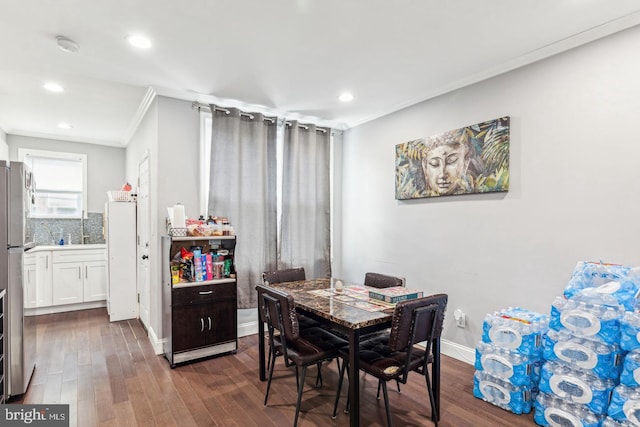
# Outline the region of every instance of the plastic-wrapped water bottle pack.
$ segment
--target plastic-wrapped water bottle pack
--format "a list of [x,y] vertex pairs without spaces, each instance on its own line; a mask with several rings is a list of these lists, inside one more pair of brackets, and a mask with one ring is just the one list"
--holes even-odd
[[608,344],[596,337],[589,339],[574,336],[570,331],[563,329],[559,331],[549,330],[545,337],[544,344],[543,358],[548,361],[561,361],[566,363],[575,369],[592,370],[594,374],[603,379],[618,379],[622,369],[623,359],[623,352],[618,344]]
[[579,261],[572,272],[571,278],[564,291],[565,298],[570,298],[578,292],[584,289],[599,286],[605,283],[618,280],[627,277],[632,268],[628,266],[598,262]]
[[626,354],[623,365],[623,369],[620,378],[620,383],[625,385],[629,387],[640,387],[640,349],[636,349]]
[[599,293],[596,288],[589,288],[577,294],[569,300],[559,296],[555,298],[551,308],[549,327],[554,330],[558,331],[563,328],[568,329],[573,335],[586,338],[597,337],[609,344],[620,343],[620,321],[624,313],[624,309],[612,295]]
[[571,403],[564,400],[545,393],[539,393],[534,404],[535,411],[534,414],[534,420],[538,425],[556,427],[601,427],[601,423],[605,416],[596,414],[588,409],[585,405]]
[[540,375],[541,359],[522,354],[516,351],[481,342],[480,341],[476,347],[475,369],[479,371],[483,371],[498,378],[509,381],[516,386],[533,386],[538,383]]
[[608,410],[608,416],[617,421],[627,421],[631,423],[635,426],[640,426],[640,389],[628,387],[623,384],[621,384],[613,390],[611,401]]
[[475,397],[482,399],[497,406],[517,414],[530,413],[533,406],[533,402],[537,393],[537,389],[530,386],[516,386],[511,383],[481,371],[476,371],[474,375],[474,382],[473,393]]
[[623,350],[628,351],[640,348],[640,313],[628,311],[624,315],[621,321],[621,338],[620,345]]
[[546,362],[542,368],[539,386],[540,392],[546,393],[562,399],[568,402],[585,405],[588,409],[597,414],[606,414],[607,407],[613,390],[617,383],[611,379],[601,379],[589,371],[585,371],[572,369],[566,364],[557,362]]
[[542,337],[548,328],[548,319],[546,315],[541,314],[520,308],[515,307],[506,309],[487,315],[484,320],[483,327],[482,342],[489,343],[512,350],[526,355],[539,357],[542,351]]
[[608,417],[603,420],[602,425],[601,427],[637,427],[637,425],[628,420],[620,421],[614,420],[614,419],[610,417]]

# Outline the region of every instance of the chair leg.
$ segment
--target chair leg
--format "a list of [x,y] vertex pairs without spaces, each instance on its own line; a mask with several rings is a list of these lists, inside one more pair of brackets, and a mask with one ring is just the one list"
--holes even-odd
[[[302,367],[302,378],[298,388],[298,395],[296,407],[296,411],[294,421],[294,427],[298,426],[297,425],[298,418],[301,404],[301,399],[303,391],[304,386],[304,382],[306,374],[307,367],[306,365]],[[296,369],[297,371],[297,366]]]
[[425,378],[428,392],[429,396],[432,414],[432,418],[434,421],[435,427],[439,426],[438,425],[439,417],[439,411],[435,403],[435,399],[433,395],[433,391],[432,389],[430,377],[428,371],[425,370]]
[[321,371],[322,361],[321,361],[317,363],[317,370],[318,368],[317,374],[315,387],[318,388],[319,386],[322,387],[323,385],[323,381]]
[[379,380],[378,384],[377,391],[376,399],[379,400],[380,398],[380,394],[382,381]]
[[338,404],[344,377],[344,373],[346,365],[346,362],[343,362],[342,366],[340,368],[340,364],[338,361],[339,371],[339,379],[336,396],[333,409],[332,418],[334,419],[336,418],[337,408]]
[[269,357],[269,371],[267,387],[266,393],[265,395],[264,406],[267,406],[268,396],[269,398],[270,387],[272,379],[275,362],[275,352],[270,352]]
[[380,380],[379,381],[379,385],[383,386],[382,387],[384,400],[385,402],[385,407],[387,419],[387,425],[388,427],[392,427],[391,417],[390,412],[388,396],[386,381]]
[[401,393],[400,387],[400,383],[398,379],[396,379],[397,390],[399,394],[400,393]]

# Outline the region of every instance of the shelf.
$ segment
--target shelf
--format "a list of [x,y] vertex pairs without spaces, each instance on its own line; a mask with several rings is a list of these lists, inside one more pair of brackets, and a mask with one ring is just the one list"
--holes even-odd
[[195,282],[183,282],[177,283],[172,285],[173,288],[180,288],[193,287],[207,285],[215,284],[232,283],[236,282],[236,278],[225,278],[223,279],[209,280],[205,281]]
[[173,241],[203,241],[210,240],[214,241],[227,240],[232,240],[237,239],[235,235],[231,236],[188,236],[184,237],[184,236],[179,237],[169,236]]

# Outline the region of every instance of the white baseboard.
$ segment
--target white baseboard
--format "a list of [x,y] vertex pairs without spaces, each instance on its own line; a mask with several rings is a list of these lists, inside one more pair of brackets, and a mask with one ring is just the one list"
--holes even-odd
[[258,324],[257,319],[256,321],[246,322],[247,323],[238,324],[238,338],[251,335],[259,333],[258,332]]
[[165,340],[163,339],[159,339],[156,334],[154,330],[151,328],[147,328],[147,331],[148,337],[154,349],[154,351],[156,355],[160,355],[164,354],[164,344]]
[[475,361],[475,349],[471,348],[449,341],[442,339],[441,342],[441,353],[453,358],[469,364],[473,365]]
[[25,308],[23,313],[27,316],[33,316],[66,312],[90,309],[106,307],[106,300],[101,300],[99,301],[71,304],[32,308]]

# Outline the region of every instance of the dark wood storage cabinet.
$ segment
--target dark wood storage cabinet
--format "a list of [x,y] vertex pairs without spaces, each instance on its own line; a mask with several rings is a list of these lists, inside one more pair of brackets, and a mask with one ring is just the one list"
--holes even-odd
[[[211,237],[163,237],[163,254],[164,258],[163,275],[163,333],[165,337],[164,353],[172,368],[178,364],[220,354],[237,352],[237,285],[234,259],[236,238],[232,236],[213,236]],[[229,251],[225,258],[231,260],[231,266],[228,277],[198,282],[184,282],[172,284],[171,271],[171,260],[184,248],[188,250],[195,246],[200,246],[204,254],[216,250]]]

